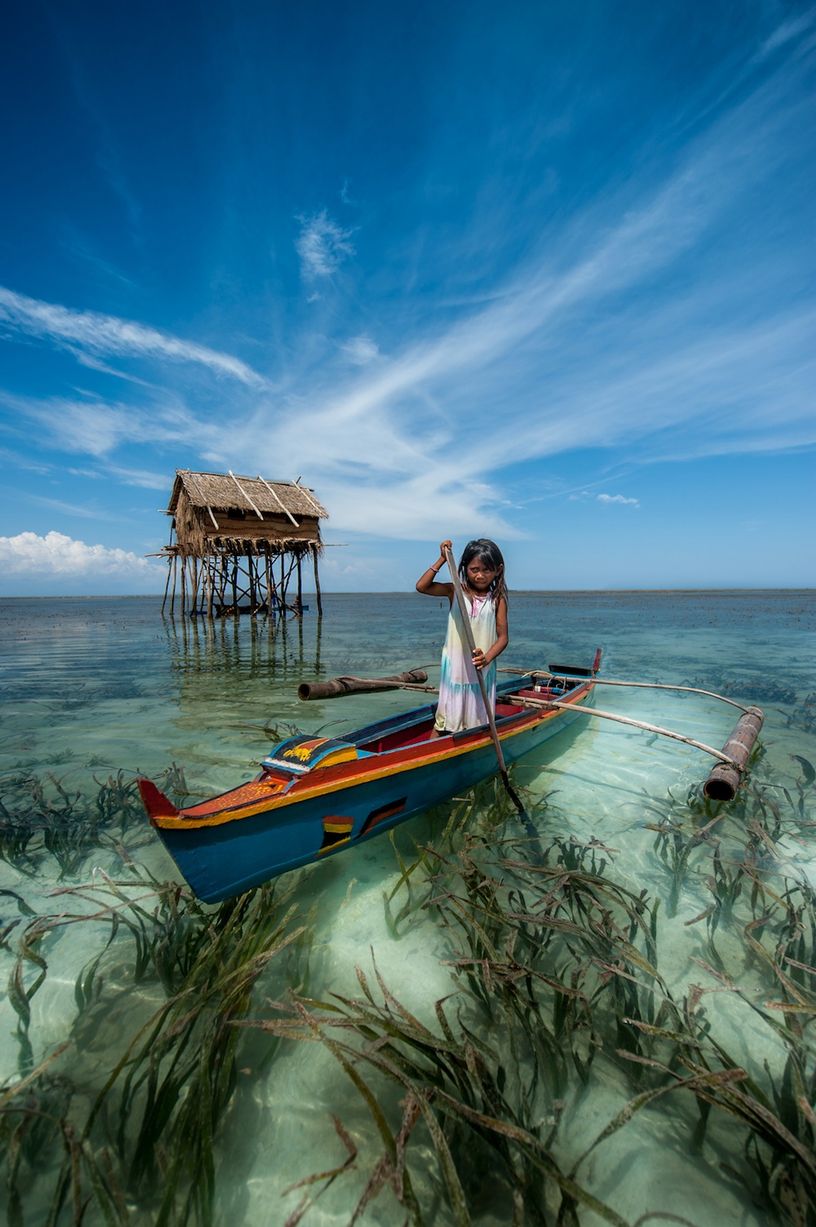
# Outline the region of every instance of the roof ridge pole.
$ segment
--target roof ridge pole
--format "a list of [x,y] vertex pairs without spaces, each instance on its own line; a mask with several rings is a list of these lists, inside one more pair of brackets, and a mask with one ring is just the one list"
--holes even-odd
[[260,519],[263,520],[263,515],[252,499],[239,482],[232,471],[233,470],[228,470],[228,474],[235,484],[239,491],[247,500]]
[[298,477],[293,483],[306,497],[311,502],[318,514],[319,519],[322,509],[318,503],[307,489],[300,484],[300,480]]
[[276,492],[265,479],[258,475],[258,480],[262,482],[278,503],[282,509],[296,528],[300,527],[298,522],[284,504]]

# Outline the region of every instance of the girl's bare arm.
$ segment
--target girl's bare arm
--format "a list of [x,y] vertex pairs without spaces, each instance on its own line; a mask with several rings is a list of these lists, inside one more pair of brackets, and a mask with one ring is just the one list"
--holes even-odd
[[431,565],[419,578],[416,584],[416,590],[423,594],[438,596],[447,596],[452,602],[453,592],[453,584],[449,582],[441,582],[436,580],[437,575],[446,562],[445,549],[453,547],[451,540],[445,540],[440,545],[440,556],[437,562]]

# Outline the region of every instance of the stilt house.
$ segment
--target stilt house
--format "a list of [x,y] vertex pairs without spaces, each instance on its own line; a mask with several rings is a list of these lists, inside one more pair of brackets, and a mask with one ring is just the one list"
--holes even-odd
[[296,482],[273,481],[255,477],[177,470],[167,513],[172,519],[170,542],[161,552],[169,564],[163,607],[174,613],[179,602],[182,615],[215,617],[303,612],[302,569],[305,560],[313,566],[318,613],[323,613],[317,562],[322,549],[319,520],[328,514],[312,490]]

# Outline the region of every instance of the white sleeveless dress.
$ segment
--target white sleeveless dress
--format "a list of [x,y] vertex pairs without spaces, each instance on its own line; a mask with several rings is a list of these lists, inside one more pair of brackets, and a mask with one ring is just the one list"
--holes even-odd
[[[439,699],[434,727],[440,732],[451,733],[485,724],[487,719],[478,679],[478,672],[473,664],[464,634],[461,613],[455,597],[449,616],[446,639],[442,655]],[[476,647],[486,652],[497,641],[495,603],[490,597],[478,598],[465,594],[471,630]],[[495,704],[496,684],[496,663],[494,659],[482,672],[490,704]]]

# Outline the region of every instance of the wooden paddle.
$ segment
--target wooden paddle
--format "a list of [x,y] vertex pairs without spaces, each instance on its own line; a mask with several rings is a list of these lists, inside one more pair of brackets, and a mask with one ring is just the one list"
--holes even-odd
[[[498,763],[500,776],[507,792],[531,834],[536,835],[523,804],[511,784],[509,778],[497,729],[494,712],[490,703],[482,670],[477,668],[476,672]],[[450,573],[455,595],[460,612],[467,646],[472,656],[475,650],[475,645],[467,603],[452,552],[449,547],[445,547],[444,555]]]

